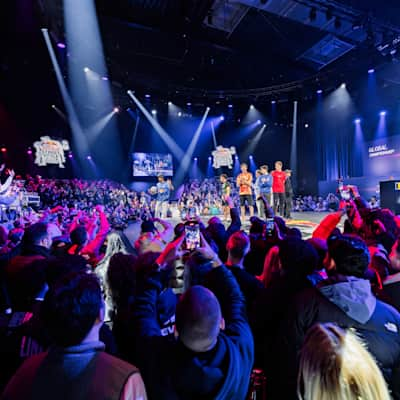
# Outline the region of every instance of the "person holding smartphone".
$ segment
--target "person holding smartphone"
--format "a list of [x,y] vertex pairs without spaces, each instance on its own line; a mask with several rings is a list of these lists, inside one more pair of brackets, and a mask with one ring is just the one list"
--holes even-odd
[[196,285],[188,288],[180,298],[176,310],[175,341],[162,336],[157,316],[154,312],[160,291],[160,286],[162,271],[170,269],[174,261],[182,256],[184,235],[167,246],[157,259],[153,266],[154,272],[150,273],[143,290],[137,297],[135,315],[138,337],[138,361],[149,398],[154,399],[180,398],[185,399],[245,399],[247,395],[254,358],[254,343],[247,317],[245,299],[234,276],[223,263],[201,235],[201,247],[196,250],[202,254],[202,258],[210,261],[211,270],[207,277],[207,286]]

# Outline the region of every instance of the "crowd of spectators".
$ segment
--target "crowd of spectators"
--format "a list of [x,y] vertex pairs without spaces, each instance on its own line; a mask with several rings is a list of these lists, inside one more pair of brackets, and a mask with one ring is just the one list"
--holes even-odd
[[[1,385],[4,399],[53,398],[76,399],[260,399],[355,400],[400,399],[400,220],[390,210],[374,208],[360,197],[356,187],[351,187],[352,199],[337,204],[337,210],[324,217],[309,240],[303,240],[300,229],[287,226],[282,218],[275,216],[267,201],[263,201],[266,218],[273,218],[273,226],[258,217],[251,217],[249,232],[244,232],[237,206],[230,195],[223,198],[230,210],[231,223],[227,228],[218,216],[212,216],[205,225],[198,219],[200,239],[199,248],[188,252],[185,243],[185,222],[173,226],[169,221],[150,217],[151,206],[143,217],[137,215],[141,197],[120,185],[111,182],[59,181],[31,179],[26,180],[26,187],[42,195],[44,208],[0,225],[0,325],[2,364]],[[186,193],[205,199],[219,192],[216,183],[208,180],[207,187],[194,183]],[[131,229],[140,218],[140,234],[132,235]],[[343,233],[337,228],[344,219]]]

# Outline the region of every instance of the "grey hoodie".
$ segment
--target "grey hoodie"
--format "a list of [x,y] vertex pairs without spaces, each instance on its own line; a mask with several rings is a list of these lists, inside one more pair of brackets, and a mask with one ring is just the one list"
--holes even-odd
[[326,281],[324,285],[318,288],[322,295],[337,306],[351,318],[364,325],[371,317],[376,307],[376,299],[371,290],[370,282],[367,280],[350,276],[345,277],[341,276],[339,281],[332,282],[332,280]]

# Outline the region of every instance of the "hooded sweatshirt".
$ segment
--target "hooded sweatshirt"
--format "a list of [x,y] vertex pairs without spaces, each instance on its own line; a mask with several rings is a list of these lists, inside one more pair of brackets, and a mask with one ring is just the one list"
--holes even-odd
[[289,316],[283,326],[282,334],[285,369],[280,371],[279,375],[284,382],[279,382],[288,389],[287,399],[296,392],[297,369],[293,366],[297,365],[296,355],[300,354],[301,347],[308,329],[316,323],[334,323],[345,329],[354,329],[363,341],[376,360],[392,392],[393,398],[400,400],[400,314],[392,307],[375,298],[371,291],[369,281],[355,277],[337,275],[321,283],[317,288],[307,289],[297,295],[293,301]]
[[336,279],[337,283],[332,284],[332,280],[328,280],[319,287],[319,291],[330,301],[336,305],[351,318],[364,325],[371,317],[376,307],[376,299],[372,293],[370,282],[367,280],[349,276],[351,277],[343,277],[341,281]]
[[233,275],[223,265],[212,270],[208,277],[209,288],[215,293],[219,301],[226,324],[225,330],[219,334],[216,345],[210,350],[202,353],[194,352],[187,348],[178,340],[171,340],[171,338],[161,337],[160,328],[156,318],[156,300],[161,287],[157,273],[148,280],[146,290],[138,297],[136,311],[137,327],[140,338],[138,345],[141,354],[139,363],[148,393],[149,399],[164,400],[191,399],[244,400],[247,394],[254,357],[254,351],[253,338],[247,321],[245,300]]

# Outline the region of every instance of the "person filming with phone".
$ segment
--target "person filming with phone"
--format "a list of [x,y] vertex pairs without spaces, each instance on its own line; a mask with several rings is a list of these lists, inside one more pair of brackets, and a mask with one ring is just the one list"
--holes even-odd
[[162,272],[171,268],[172,263],[184,254],[183,246],[185,235],[183,235],[168,245],[157,259],[141,293],[137,297],[137,305],[135,314],[140,350],[139,364],[150,399],[213,399],[226,400],[231,399],[244,400],[247,394],[254,357],[253,340],[251,331],[247,320],[245,300],[234,276],[222,263],[201,234],[201,246],[196,250],[211,260],[211,270],[207,276],[207,286],[191,286],[181,297],[176,309],[176,317],[175,340],[169,340],[161,336],[159,322],[154,312],[162,286],[160,282]]

